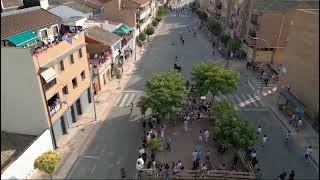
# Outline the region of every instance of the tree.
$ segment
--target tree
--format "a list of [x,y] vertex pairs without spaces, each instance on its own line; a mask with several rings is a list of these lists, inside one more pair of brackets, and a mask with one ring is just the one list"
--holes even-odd
[[163,117],[167,120],[172,120],[175,116],[178,111],[180,111],[186,100],[187,94],[186,88],[185,86],[185,82],[182,78],[181,74],[174,70],[160,74],[153,76],[150,80],[146,82],[146,96],[148,103],[149,107],[151,108],[153,112],[157,112]]
[[157,150],[158,152],[161,148],[162,144],[160,139],[158,138],[153,138],[149,140],[148,143],[148,147],[153,151],[151,152],[156,153]]
[[192,79],[195,83],[195,87],[196,87],[198,93],[203,96],[208,94],[209,92],[213,95],[213,99],[218,93],[220,93],[224,94],[229,93],[237,89],[237,87],[239,79],[239,74],[236,72],[224,69],[221,67],[215,64],[206,64],[202,63],[195,66],[192,71]]
[[229,41],[231,38],[232,37],[226,34],[222,34],[219,38],[221,42],[225,45],[227,45]]
[[196,13],[201,21],[204,22],[206,22],[208,20],[208,16],[205,12],[197,10]]
[[214,106],[210,109],[210,113],[214,114],[214,116],[218,116],[216,119],[217,123],[212,129],[213,134],[217,139],[219,143],[227,145],[228,149],[233,150],[244,150],[248,148],[253,146],[256,142],[258,138],[257,134],[254,127],[252,123],[240,116],[234,109],[232,105],[225,102],[219,102]]
[[148,43],[149,41],[149,36],[155,33],[153,32],[155,31],[153,26],[149,25],[148,26],[145,31],[146,35],[147,33],[148,39]]
[[241,48],[242,42],[239,38],[233,38],[229,40],[228,43],[228,47],[231,51],[235,52],[233,51],[238,50]]
[[145,32],[141,32],[139,35],[139,40],[143,42],[146,40],[146,33]]
[[53,151],[49,151],[44,153],[35,160],[34,164],[34,168],[42,171],[49,174],[51,179],[52,179],[52,173],[54,173],[57,169],[60,163],[61,159],[60,155]]
[[156,16],[155,20],[159,22],[163,19],[162,18],[161,16]]
[[219,36],[221,34],[222,30],[221,24],[217,21],[213,20],[214,21],[209,22],[208,26],[211,33],[212,32],[215,36]]
[[159,22],[157,20],[153,20],[152,23],[153,26],[156,27],[157,27]]

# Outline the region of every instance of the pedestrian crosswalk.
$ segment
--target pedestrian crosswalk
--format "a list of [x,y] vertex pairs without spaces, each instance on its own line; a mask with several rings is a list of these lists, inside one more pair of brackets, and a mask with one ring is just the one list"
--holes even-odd
[[236,94],[226,95],[220,94],[215,97],[215,101],[219,102],[223,100],[225,100],[233,104],[236,110],[253,110],[262,109],[266,109],[266,106],[262,101],[260,96],[256,94]]
[[113,105],[116,107],[128,107],[131,105],[131,101],[135,106],[139,100],[142,95],[143,97],[144,92],[142,91],[123,91],[120,96],[117,100],[115,104]]

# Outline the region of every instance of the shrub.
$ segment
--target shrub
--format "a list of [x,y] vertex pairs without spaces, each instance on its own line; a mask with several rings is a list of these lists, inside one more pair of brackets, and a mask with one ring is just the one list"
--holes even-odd
[[145,32],[141,32],[139,35],[139,37],[138,37],[140,41],[144,42],[146,39],[146,33]]
[[157,20],[153,20],[152,23],[153,26],[156,27],[157,27],[158,23],[159,23]]
[[49,151],[44,153],[35,160],[34,164],[34,168],[49,174],[51,179],[52,179],[52,173],[54,173],[57,169],[60,163],[61,159],[60,155],[53,151]]

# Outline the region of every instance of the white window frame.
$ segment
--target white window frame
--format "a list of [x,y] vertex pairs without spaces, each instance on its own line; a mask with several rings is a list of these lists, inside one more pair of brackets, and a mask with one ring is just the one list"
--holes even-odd
[[[39,37],[42,39],[40,40],[44,40],[44,38],[49,38],[48,29],[49,28],[42,28],[44,29],[40,29],[39,32]],[[42,36],[41,32],[44,31],[45,29],[47,33],[47,37],[42,37]]]
[[[51,26],[52,32],[53,33],[54,33],[53,28],[56,27],[57,27],[57,32],[59,35],[59,28],[58,24],[53,25]],[[55,34],[52,35],[55,36]]]

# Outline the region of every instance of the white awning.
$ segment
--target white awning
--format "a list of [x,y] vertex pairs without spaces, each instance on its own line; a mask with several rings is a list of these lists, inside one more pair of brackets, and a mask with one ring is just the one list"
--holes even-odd
[[53,68],[54,67],[51,67],[49,68],[44,71],[40,73],[42,77],[43,77],[46,82],[47,83],[51,81],[55,78],[56,78],[57,73],[56,72]]

